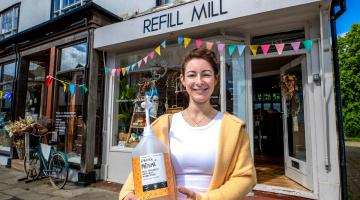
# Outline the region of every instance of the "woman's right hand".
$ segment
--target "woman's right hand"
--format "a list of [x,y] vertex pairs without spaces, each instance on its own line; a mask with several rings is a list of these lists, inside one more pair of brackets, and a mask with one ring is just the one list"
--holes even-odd
[[128,194],[124,197],[124,199],[122,200],[140,200],[138,197],[137,198],[133,192],[132,192]]

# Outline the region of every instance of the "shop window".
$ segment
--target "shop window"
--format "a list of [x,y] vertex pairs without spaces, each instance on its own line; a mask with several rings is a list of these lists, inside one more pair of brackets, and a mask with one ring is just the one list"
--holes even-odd
[[45,109],[44,107],[45,103],[44,101],[46,100],[44,80],[45,80],[47,63],[46,62],[42,62],[30,61],[29,66],[27,90],[26,103],[26,111],[25,116],[32,116],[32,117],[36,122],[40,117],[41,119],[43,112],[44,114]]
[[69,11],[75,8],[79,7],[87,2],[85,1],[87,0],[53,0],[53,17],[56,17]]
[[18,32],[18,28],[19,10],[20,4],[17,4],[7,9],[0,13],[0,23],[1,21],[0,28],[0,40],[8,37]]
[[[151,84],[151,80],[155,80],[155,86],[157,95],[156,108],[152,112],[152,120],[165,113],[174,113],[186,108],[188,104],[188,99],[179,79],[182,59],[187,52],[195,46],[191,44],[186,48],[175,44],[169,45],[165,49],[161,49],[161,56],[156,56],[152,59],[148,58],[145,64],[143,60],[140,68],[137,67],[124,76],[107,76],[114,80],[114,86],[113,125],[113,129],[111,141],[112,149],[121,149],[125,147],[134,147],[142,136],[143,128],[145,124],[145,115],[140,105],[142,102],[135,99],[142,99],[145,94],[145,90],[152,87],[143,87],[145,82]],[[115,66],[127,66],[137,62],[149,54],[153,49],[147,49],[140,51],[115,56]],[[219,84],[215,89],[211,99],[212,106],[220,111],[219,92]],[[136,92],[127,92],[130,88]],[[129,93],[128,97],[125,93]]]
[[[227,52],[226,55],[226,99],[226,111],[233,114],[237,116],[243,120],[246,120],[246,90],[245,81],[246,83],[245,74],[245,69],[244,54],[240,55],[235,52],[231,57]],[[257,96],[256,98],[261,98],[261,96]]]
[[0,66],[0,94],[1,92],[0,99],[0,152],[2,151],[9,152],[10,150],[10,144],[11,144],[9,136],[7,131],[5,131],[4,127],[6,122],[10,120],[11,120],[11,108],[13,97],[13,82],[15,78],[16,72],[16,66],[15,62],[11,62],[13,63],[9,63],[1,65]]
[[[85,42],[80,44],[76,44],[70,47],[67,47],[60,49],[59,55],[61,55],[58,69],[56,79],[68,84],[64,91],[64,85],[59,81],[55,81],[55,107],[54,112],[55,126],[55,130],[57,133],[59,143],[57,147],[58,149],[67,153],[69,162],[73,163],[80,164],[80,159],[84,135],[86,133],[84,127],[85,115],[84,111],[85,101],[85,95],[81,88],[75,86],[73,95],[69,92],[69,83],[80,85],[85,83],[85,76],[84,67],[86,64],[87,50]],[[97,156],[95,156],[94,161],[96,165],[98,163]]]

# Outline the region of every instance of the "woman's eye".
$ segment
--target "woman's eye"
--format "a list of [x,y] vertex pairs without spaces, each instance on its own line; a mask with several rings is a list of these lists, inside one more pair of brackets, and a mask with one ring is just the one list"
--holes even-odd
[[187,77],[191,78],[197,76],[194,74],[188,74]]

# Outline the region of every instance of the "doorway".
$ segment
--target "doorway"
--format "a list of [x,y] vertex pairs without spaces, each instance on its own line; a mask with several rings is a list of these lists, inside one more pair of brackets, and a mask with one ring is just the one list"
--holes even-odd
[[[259,184],[288,188],[295,190],[308,191],[312,189],[311,178],[311,174],[308,169],[309,163],[306,159],[307,152],[305,138],[305,122],[304,118],[303,83],[302,79],[306,64],[304,55],[292,55],[261,59],[252,59],[253,102],[254,152],[255,164]],[[296,91],[293,98],[289,98],[280,87],[280,83],[281,77],[286,74],[290,75],[296,79]]]

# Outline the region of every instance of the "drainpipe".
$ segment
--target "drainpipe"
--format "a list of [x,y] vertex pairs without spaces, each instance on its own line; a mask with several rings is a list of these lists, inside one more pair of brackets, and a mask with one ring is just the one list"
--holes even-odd
[[[332,45],[333,62],[334,66],[335,86],[336,105],[337,117],[337,125],[339,136],[339,152],[340,162],[341,184],[341,199],[346,200],[348,199],[347,190],[347,183],[346,160],[345,148],[344,135],[343,123],[342,108],[341,100],[340,79],[339,65],[338,54],[338,47],[336,29],[336,22],[337,18],[341,16],[345,12],[346,8],[345,4],[345,0],[338,1],[332,1],[331,9],[330,13],[331,17],[330,18]],[[339,5],[341,9],[337,12],[335,12],[335,7]]]

